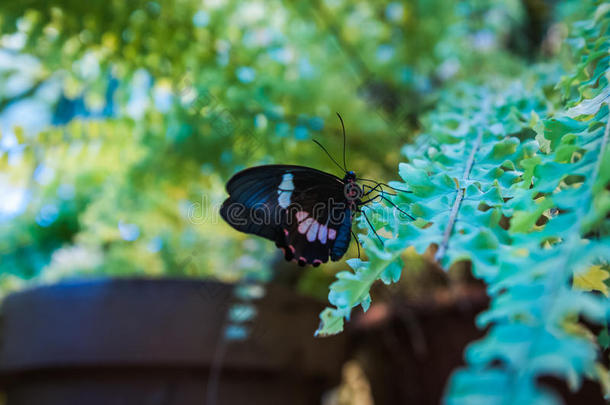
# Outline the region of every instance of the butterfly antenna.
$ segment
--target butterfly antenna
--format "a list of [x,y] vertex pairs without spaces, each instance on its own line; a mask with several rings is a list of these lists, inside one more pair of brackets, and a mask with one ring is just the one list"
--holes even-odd
[[313,138],[313,142],[317,144],[327,155],[337,167],[339,167],[341,170],[347,172],[341,166],[330,154],[327,150],[321,143],[314,139]]
[[357,236],[352,229],[351,233],[353,236],[357,244],[358,253],[358,257],[360,260],[360,244]]
[[344,123],[342,118],[340,114],[338,113],[336,113],[340,121],[342,126],[343,138],[343,164],[345,172],[347,172],[346,159],[346,133]]
[[375,181],[375,180],[363,178],[357,178],[357,180],[362,181],[366,181],[371,182],[385,186],[395,191],[400,192],[408,193],[412,193],[412,191],[399,189],[393,187],[385,183]]
[[384,196],[387,195],[389,195],[396,196],[397,194],[385,191],[383,188],[382,184],[385,184],[383,183],[378,183],[381,190],[380,194]]
[[378,234],[377,232],[368,218],[364,210],[361,211],[364,216],[366,221],[376,236],[382,246],[384,246],[383,240],[381,238]]

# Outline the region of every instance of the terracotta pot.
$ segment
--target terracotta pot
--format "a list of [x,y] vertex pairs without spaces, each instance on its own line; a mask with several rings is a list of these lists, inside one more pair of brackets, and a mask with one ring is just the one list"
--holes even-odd
[[[356,315],[350,335],[350,352],[360,363],[369,381],[375,405],[415,404],[420,405],[440,405],[450,376],[455,369],[464,365],[463,354],[468,343],[483,337],[486,332],[475,328],[475,317],[489,305],[484,286],[478,284],[464,287],[457,293],[444,293],[432,295],[427,299],[415,301],[397,300],[385,303],[373,304],[366,314]],[[542,377],[539,382],[557,391],[566,404],[606,405],[600,386],[588,379],[578,392],[570,392],[564,382],[554,378]]]
[[239,300],[234,296],[234,285],[188,280],[115,279],[67,283],[33,289],[8,296],[2,307],[2,339],[0,347],[0,381],[6,394],[7,405],[134,404],[205,404],[211,369],[219,349],[224,352],[217,387],[217,404],[319,404],[324,391],[339,383],[341,365],[344,361],[345,335],[323,340],[312,337],[324,304],[297,295],[280,287],[268,286],[264,297],[253,302],[258,314],[249,325],[250,334],[245,340],[220,343],[228,309]]

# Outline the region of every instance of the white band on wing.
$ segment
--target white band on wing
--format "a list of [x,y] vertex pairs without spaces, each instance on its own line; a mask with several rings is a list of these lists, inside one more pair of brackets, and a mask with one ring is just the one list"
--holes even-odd
[[282,178],[282,182],[280,184],[278,190],[278,203],[282,208],[286,208],[290,205],[292,192],[294,191],[293,175],[290,173],[285,173]]

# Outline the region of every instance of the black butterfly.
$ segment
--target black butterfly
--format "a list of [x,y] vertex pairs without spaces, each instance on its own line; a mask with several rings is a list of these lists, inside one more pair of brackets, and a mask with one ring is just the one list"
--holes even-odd
[[[358,179],[353,171],[347,171],[345,167],[345,129],[343,128],[344,139],[343,168],[337,163],[321,144],[314,140],[346,174],[342,179],[334,175],[308,167],[289,165],[269,165],[254,167],[238,172],[228,182],[226,187],[229,197],[223,204],[220,210],[221,217],[236,229],[242,232],[258,235],[274,241],[277,247],[282,248],[286,260],[293,260],[302,266],[309,264],[317,266],[328,261],[329,256],[334,261],[341,259],[347,250],[353,233],[351,228],[354,215],[360,212],[364,214],[368,224],[372,226],[361,207],[378,198],[385,198],[383,189],[384,183],[377,183],[374,187],[367,185],[361,186],[357,184],[357,180],[374,182],[368,179]],[[372,192],[378,192],[376,196],[366,199]],[[342,125],[342,118],[338,115]]]

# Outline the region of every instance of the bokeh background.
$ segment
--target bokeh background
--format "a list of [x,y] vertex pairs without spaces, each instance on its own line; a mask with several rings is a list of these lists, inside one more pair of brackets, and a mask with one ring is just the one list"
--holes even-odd
[[[341,175],[312,139],[319,140],[339,159],[343,141],[337,111],[347,124],[347,167],[363,177],[386,182],[398,179],[398,163],[408,159],[404,148],[427,131],[442,131],[452,124],[435,125],[433,111],[452,115],[443,99],[465,83],[494,89],[496,84],[534,79],[536,86],[519,83],[513,87],[525,111],[560,105],[561,93],[555,86],[566,72],[577,70],[565,42],[578,49],[578,38],[568,39],[568,27],[591,11],[578,0],[413,0],[391,1],[340,0],[243,1],[225,0],[29,0],[0,2],[0,299],[13,292],[75,278],[162,278],[246,282],[257,288],[272,280],[276,285],[257,308],[241,306],[283,332],[290,329],[290,345],[281,333],[261,342],[277,353],[289,346],[320,348],[300,337],[312,338],[320,307],[299,301],[304,295],[325,303],[335,273],[347,267],[343,261],[305,270],[286,262],[271,242],[236,232],[221,220],[217,211],[226,196],[224,184],[237,171],[255,165],[277,163],[305,165]],[[377,404],[398,403],[395,398],[428,398],[430,404],[440,399],[448,374],[461,362],[464,345],[484,333],[475,327],[474,316],[488,304],[483,285],[470,277],[468,263],[458,263],[447,273],[409,248],[402,257],[407,268],[398,284],[372,292],[376,305],[331,345],[342,348],[329,355],[306,356],[322,368],[342,367],[344,380],[324,404],[373,404],[372,385]],[[533,87],[549,104],[537,105],[522,92]],[[226,329],[227,336],[244,341],[243,329]],[[233,366],[249,355],[248,348],[233,353]],[[219,336],[225,319],[213,308]],[[345,258],[357,256],[354,242]],[[230,316],[235,307],[222,307]],[[187,331],[196,337],[197,326]]]
[[[579,2],[543,0],[461,1],[446,0],[374,2],[353,0],[279,1],[186,0],[124,1],[35,0],[23,2],[2,1],[0,11],[0,294],[32,284],[55,282],[66,277],[103,275],[202,277],[233,281],[246,277],[268,279],[282,263],[271,243],[239,234],[218,219],[217,208],[224,198],[224,184],[234,172],[252,165],[272,163],[302,164],[333,172],[337,170],[311,139],[324,143],[336,157],[341,153],[340,127],[334,112],[340,112],[346,122],[348,138],[348,166],[362,176],[387,181],[396,179],[401,146],[415,138],[427,111],[435,107],[442,90],[462,81],[494,81],[494,76],[517,75],[542,59],[561,61],[560,45],[565,38],[567,24],[579,17]],[[283,276],[301,292],[323,298],[338,266],[331,265]]]

